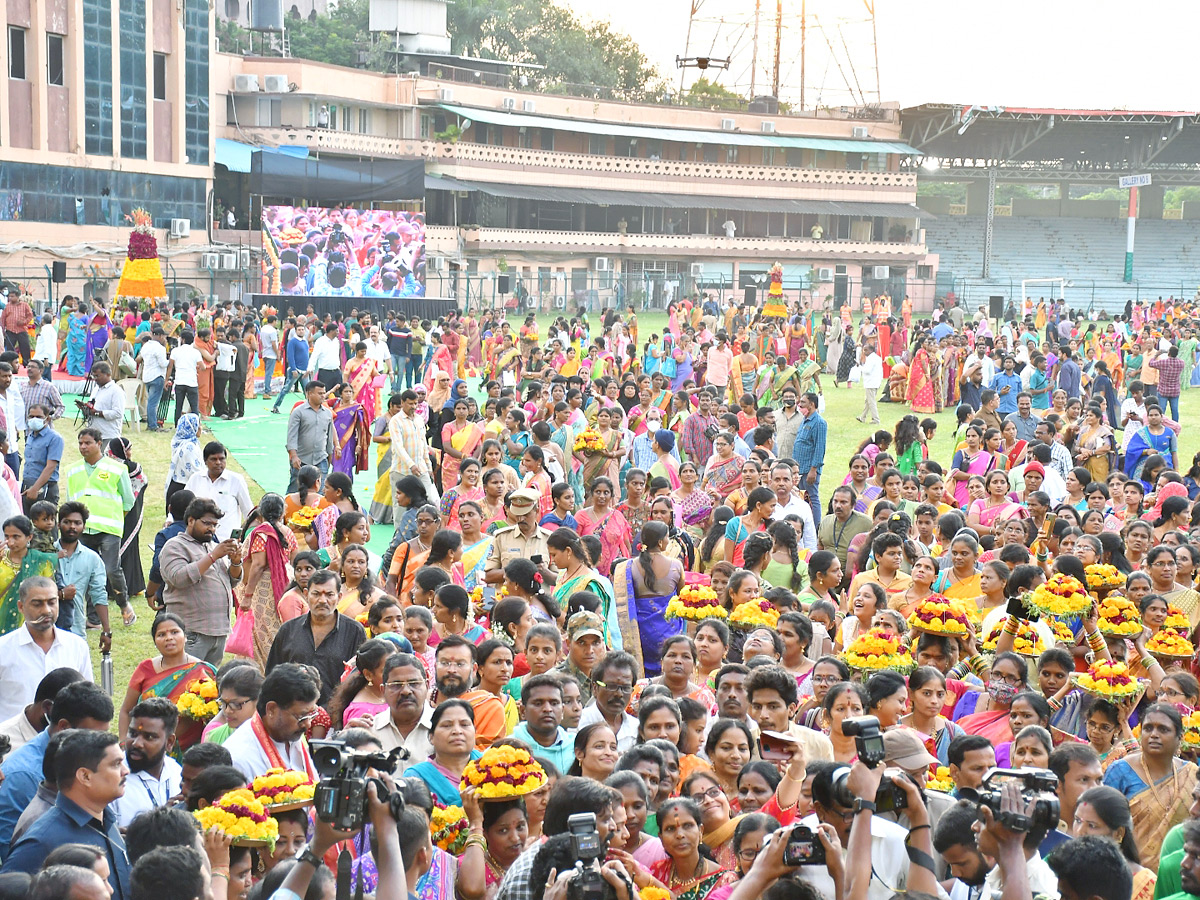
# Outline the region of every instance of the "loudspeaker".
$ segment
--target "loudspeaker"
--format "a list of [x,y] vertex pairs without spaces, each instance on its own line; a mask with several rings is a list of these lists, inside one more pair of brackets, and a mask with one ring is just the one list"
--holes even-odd
[[52,261],[52,279],[53,283],[65,283],[66,279],[66,265],[65,261]]
[[996,319],[1002,318],[1004,313],[1004,303],[1005,299],[1003,296],[993,295],[989,297],[989,318]]
[[753,285],[749,285],[744,288],[744,303],[748,303],[751,304],[756,303],[756,296],[757,288]]
[[510,292],[510,276],[506,274],[502,274],[497,277],[497,291],[501,294],[506,294]]

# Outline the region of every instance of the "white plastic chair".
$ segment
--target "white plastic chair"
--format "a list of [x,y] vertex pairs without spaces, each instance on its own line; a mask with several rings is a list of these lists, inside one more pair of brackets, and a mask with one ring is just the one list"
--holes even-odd
[[125,407],[124,414],[135,431],[140,431],[141,415],[138,394],[140,382],[135,378],[126,378],[118,382],[124,394],[125,400]]

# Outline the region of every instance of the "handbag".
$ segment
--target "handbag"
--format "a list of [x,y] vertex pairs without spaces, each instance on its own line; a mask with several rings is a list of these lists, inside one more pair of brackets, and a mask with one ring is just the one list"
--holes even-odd
[[253,637],[255,618],[252,610],[239,608],[233,628],[226,642],[225,653],[250,658],[254,658]]

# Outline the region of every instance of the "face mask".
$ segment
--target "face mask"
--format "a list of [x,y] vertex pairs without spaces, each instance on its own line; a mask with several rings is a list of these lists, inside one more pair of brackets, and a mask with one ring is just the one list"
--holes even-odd
[[1009,704],[1018,692],[1018,688],[998,679],[993,679],[988,682],[987,690],[990,696],[999,703],[1005,705]]
[[40,418],[30,418],[27,423],[30,430],[36,433],[41,431],[45,424],[45,420]]
[[796,406],[796,399],[791,397],[785,397],[783,401],[784,405],[790,408]]

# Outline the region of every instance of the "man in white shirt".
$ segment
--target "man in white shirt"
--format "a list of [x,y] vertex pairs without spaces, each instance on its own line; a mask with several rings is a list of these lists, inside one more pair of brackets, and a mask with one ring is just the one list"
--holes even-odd
[[856,419],[863,423],[878,424],[880,420],[876,400],[878,390],[883,380],[883,371],[882,360],[876,348],[876,340],[870,339],[861,351],[860,372],[860,377],[865,396],[864,412]]
[[386,339],[381,336],[379,325],[371,325],[366,342],[368,349],[367,357],[377,362],[379,371],[385,374],[391,374],[391,354]]
[[214,382],[213,413],[223,419],[231,419],[230,386],[234,379],[237,357],[237,350],[232,337],[222,329],[216,331],[216,362],[214,368]]
[[167,383],[174,381],[175,389],[175,422],[176,426],[183,413],[183,399],[188,399],[189,411],[198,415],[200,411],[198,385],[198,372],[203,363],[203,358],[200,352],[194,345],[194,333],[185,329],[181,334],[181,343],[171,351],[166,376]]
[[382,692],[388,708],[370,718],[370,730],[384,751],[388,752],[397,747],[404,747],[408,754],[407,759],[398,760],[392,774],[401,775],[407,767],[428,760],[433,752],[430,736],[430,724],[434,708],[428,705],[428,683],[424,669],[414,656],[404,653],[395,653],[387,659],[382,674]]
[[294,663],[281,663],[273,668],[264,679],[255,714],[240,726],[227,740],[224,745],[231,755],[235,766],[250,781],[272,768],[283,768],[307,773],[315,779],[316,775],[304,736],[305,732],[320,711],[318,706],[319,686],[305,667]]
[[149,431],[159,431],[158,410],[164,389],[168,364],[165,332],[161,326],[154,325],[148,336],[143,336],[143,344],[138,356],[138,364],[141,371],[141,380],[145,387],[147,399],[145,420]]
[[27,416],[23,396],[20,389],[12,385],[14,371],[11,364],[0,361],[0,412],[3,416],[3,428],[6,432],[10,451],[4,459],[19,479],[21,458],[18,449],[18,442],[24,431]]
[[775,491],[777,504],[773,519],[780,521],[793,514],[800,518],[804,532],[800,537],[800,543],[811,552],[815,552],[818,548],[816,527],[809,502],[795,492],[796,474],[790,461],[780,460],[773,465],[770,471],[770,487]]
[[88,400],[85,425],[99,431],[104,442],[121,436],[125,404],[125,398],[122,390],[113,379],[111,366],[107,362],[101,361],[93,364],[91,374],[95,386]]
[[278,318],[274,315],[269,315],[265,324],[259,329],[259,335],[261,346],[261,353],[264,369],[264,398],[272,398],[272,380],[280,350],[280,338],[276,323]]
[[188,480],[184,488],[193,493],[196,498],[206,498],[214,501],[223,514],[216,528],[216,540],[220,542],[229,539],[235,529],[239,529],[254,506],[250,498],[245,480],[241,475],[227,469],[227,450],[221,443],[212,440],[202,449],[206,470],[195,472]]
[[152,697],[137,703],[130,712],[130,720],[125,740],[125,753],[129,771],[126,781],[124,794],[111,804],[119,828],[127,828],[136,816],[150,810],[168,805],[170,799],[180,793],[183,767],[168,754],[175,744],[175,729],[179,715],[174,703],[164,697]]
[[337,326],[331,323],[325,327],[324,332],[314,343],[309,361],[309,374],[322,382],[328,390],[332,390],[342,379],[340,349],[337,337]]
[[19,593],[18,609],[24,619],[23,625],[0,638],[0,722],[20,713],[33,701],[38,685],[52,670],[62,667],[71,669],[88,681],[93,680],[89,646],[83,638],[54,626],[58,616],[58,587],[52,579],[34,575],[23,580]]
[[606,722],[616,735],[618,752],[623,753],[632,748],[637,743],[638,719],[625,711],[630,699],[636,679],[636,662],[630,654],[620,651],[613,651],[604,656],[591,673],[594,677],[593,700],[583,709],[579,722],[579,729],[600,721]]

